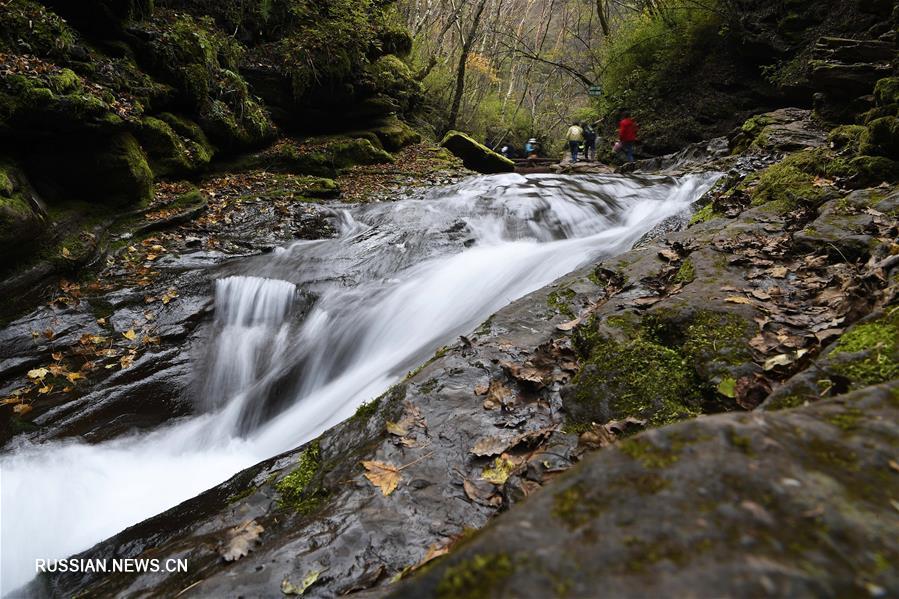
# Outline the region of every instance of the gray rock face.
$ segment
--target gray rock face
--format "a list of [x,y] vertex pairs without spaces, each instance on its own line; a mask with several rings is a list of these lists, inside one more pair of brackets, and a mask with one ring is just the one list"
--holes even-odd
[[608,596],[618,597],[677,596],[888,596],[899,592],[899,573],[889,565],[899,558],[899,514],[894,508],[899,487],[899,475],[892,460],[899,438],[899,384],[873,387],[807,408],[773,414],[732,414],[699,419],[639,435],[589,457],[548,488],[501,517],[450,556],[388,595],[395,598],[485,596],[493,597]]

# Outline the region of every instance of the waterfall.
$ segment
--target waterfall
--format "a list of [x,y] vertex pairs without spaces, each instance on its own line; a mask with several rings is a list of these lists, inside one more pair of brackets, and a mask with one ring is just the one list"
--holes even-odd
[[[379,395],[442,345],[471,330],[501,307],[596,259],[628,250],[642,235],[670,216],[681,213],[716,181],[714,175],[644,178],[593,175],[575,177],[502,175],[476,178],[432,192],[426,199],[365,205],[334,212],[341,233],[336,239],[298,242],[273,253],[230,264],[216,282],[216,313],[206,357],[196,365],[205,411],[151,432],[93,445],[72,441],[20,446],[0,458],[2,535],[2,591],[9,592],[34,576],[34,559],[63,558],[204,491],[244,468],[309,440],[352,414],[360,404]],[[295,306],[299,291],[315,300],[301,318]]]

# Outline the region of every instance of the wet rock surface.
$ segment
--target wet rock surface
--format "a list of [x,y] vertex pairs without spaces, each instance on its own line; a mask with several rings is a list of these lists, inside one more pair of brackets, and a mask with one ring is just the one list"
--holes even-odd
[[[711,589],[709,594],[890,595],[899,585],[889,565],[899,556],[895,538],[898,473],[890,461],[897,441],[895,323],[897,288],[895,185],[856,191],[850,174],[808,176],[807,198],[782,197],[770,183],[776,159],[757,147],[743,156],[715,158],[704,167],[729,170],[688,224],[679,218],[626,253],[602,260],[506,307],[351,418],[305,446],[257,465],[199,496],[100,543],[80,556],[188,558],[189,573],[110,576],[62,574],[41,577],[25,589],[30,596],[95,595],[273,596],[306,586],[305,596],[326,597],[369,589],[364,596],[462,596],[473,590],[499,596],[590,594],[600,583],[613,594],[632,595]],[[184,356],[164,349],[139,355],[131,366],[155,369],[142,384],[178,387]],[[809,151],[820,151],[823,137],[811,124],[784,121],[765,125]],[[193,339],[186,322],[203,317],[200,287],[170,324],[173,338]],[[121,330],[139,317],[124,292],[106,321]],[[247,530],[255,530],[248,555],[228,562],[229,546]],[[122,407],[122,426],[140,426],[138,414]],[[468,529],[485,527],[496,513],[509,511],[472,540]],[[88,426],[62,419],[65,427],[89,435]],[[213,208],[208,218],[225,219],[229,211]],[[158,295],[169,290],[164,278],[153,288]],[[117,381],[136,385],[123,369]],[[96,420],[114,418],[100,406]],[[189,253],[171,262],[183,265]]]
[[452,554],[406,584],[384,595],[392,597],[529,596],[592,596],[599,590],[612,596],[641,597],[658,593],[681,595],[811,596],[890,595],[899,587],[896,571],[888,566],[899,556],[896,534],[899,516],[891,504],[899,491],[899,475],[892,460],[899,437],[897,425],[899,386],[872,387],[805,408],[774,414],[732,414],[704,418],[637,435],[590,457],[510,513],[503,515]]

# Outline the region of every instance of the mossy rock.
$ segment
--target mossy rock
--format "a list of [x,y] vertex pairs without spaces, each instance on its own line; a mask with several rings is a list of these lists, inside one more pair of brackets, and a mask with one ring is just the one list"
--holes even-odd
[[421,135],[414,130],[402,120],[394,116],[386,119],[378,123],[370,130],[377,138],[383,148],[390,152],[395,152],[407,146],[421,142]]
[[182,139],[168,123],[160,119],[152,117],[145,117],[140,122],[136,135],[147,154],[151,168],[157,177],[164,177],[189,174],[202,168],[208,164],[210,157],[208,152],[200,151],[190,146],[192,140],[187,141]]
[[828,354],[829,370],[848,380],[852,390],[893,380],[899,377],[899,307],[893,306],[881,317],[867,320],[856,325],[841,336]]
[[506,173],[515,171],[515,163],[481,144],[462,132],[456,131],[450,131],[441,142],[441,146],[445,147],[456,156],[462,160],[465,167],[484,174]]
[[365,75],[371,88],[372,95],[384,95],[396,100],[399,111],[405,113],[419,105],[422,99],[422,91],[420,83],[414,78],[408,66],[401,59],[394,55],[388,53],[366,67]]
[[899,162],[882,156],[859,156],[850,160],[849,164],[855,173],[859,184],[862,185],[876,185],[883,182],[894,182],[899,180]]
[[4,265],[11,265],[30,252],[46,229],[46,220],[43,215],[35,211],[36,203],[31,196],[31,191],[24,173],[20,169],[9,163],[0,161],[0,251],[4,257]]
[[158,118],[170,126],[173,131],[180,137],[194,161],[202,165],[208,164],[214,156],[216,151],[199,125],[187,117],[166,112],[158,115]]
[[61,137],[52,144],[37,148],[27,166],[31,179],[42,193],[54,201],[77,199],[93,203],[114,204],[138,204],[148,202],[152,194],[153,175],[145,154],[133,134],[123,132],[110,135],[99,135],[70,138]]
[[352,166],[388,163],[393,162],[393,157],[385,151],[376,147],[366,139],[357,138],[344,141],[338,141],[327,148],[333,166],[338,169],[344,169]]
[[684,355],[675,350],[642,338],[621,342],[608,338],[595,344],[588,360],[562,396],[569,424],[597,422],[601,423],[628,417],[644,418],[655,426],[698,415],[700,405],[699,384]]
[[847,151],[854,154],[858,151],[861,138],[866,130],[865,126],[857,125],[841,125],[831,130],[827,137],[828,141],[834,149]]
[[868,123],[866,132],[861,136],[859,151],[863,155],[882,156],[890,158],[899,158],[899,119],[893,115],[876,119]]
[[875,84],[874,93],[875,102],[879,106],[886,106],[899,104],[899,77],[890,77],[881,79]]
[[59,15],[37,2],[30,0],[10,0],[4,3],[0,20],[0,51],[12,53],[26,53],[45,58],[63,58],[67,56],[76,42],[78,35]]

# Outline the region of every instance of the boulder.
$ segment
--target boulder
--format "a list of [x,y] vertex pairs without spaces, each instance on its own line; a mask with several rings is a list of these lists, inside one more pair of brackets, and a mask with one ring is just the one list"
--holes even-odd
[[601,595],[613,597],[693,596],[890,596],[899,592],[899,571],[888,566],[899,558],[899,516],[892,505],[899,490],[899,478],[888,462],[899,439],[896,398],[899,386],[872,387],[809,407],[785,412],[717,415],[646,432],[589,456],[547,488],[531,496],[477,534],[388,594],[392,597],[584,597]]
[[512,161],[486,147],[465,134],[458,131],[449,131],[440,144],[462,160],[465,167],[484,174],[505,173],[514,171],[516,165]]
[[10,265],[14,263],[33,246],[46,227],[46,220],[40,205],[32,193],[23,172],[11,164],[0,161],[0,252],[4,257],[4,265]]

